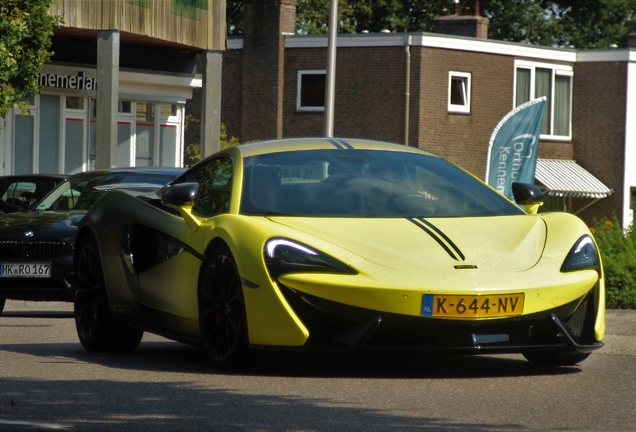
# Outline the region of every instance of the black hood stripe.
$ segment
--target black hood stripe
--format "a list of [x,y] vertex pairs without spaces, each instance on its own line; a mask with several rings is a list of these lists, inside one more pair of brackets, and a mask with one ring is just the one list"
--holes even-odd
[[338,139],[326,138],[326,140],[337,148],[340,149],[348,149],[352,150],[355,148],[350,144],[342,139]]
[[335,140],[344,146],[348,149],[353,150],[354,148],[353,146],[343,139],[337,139]]
[[338,149],[344,149],[345,147],[340,143],[335,140],[330,138],[326,138],[326,142],[327,141],[333,145]]
[[431,223],[423,218],[417,218],[417,220],[423,223],[434,230],[437,233],[454,249],[462,260],[463,261],[465,261],[465,257],[460,250],[444,233]]
[[416,220],[412,218],[406,218],[411,222],[419,228],[423,230],[437,242],[454,260],[459,261],[457,257],[453,253],[447,245],[432,231],[425,226],[421,224]]

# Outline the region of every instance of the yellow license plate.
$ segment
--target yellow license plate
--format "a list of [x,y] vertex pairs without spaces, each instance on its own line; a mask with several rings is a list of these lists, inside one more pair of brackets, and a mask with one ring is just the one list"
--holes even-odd
[[521,315],[523,311],[524,301],[524,293],[514,293],[516,294],[492,295],[447,295],[427,294],[423,295],[422,310],[422,316],[445,317],[459,317],[470,318],[510,316]]

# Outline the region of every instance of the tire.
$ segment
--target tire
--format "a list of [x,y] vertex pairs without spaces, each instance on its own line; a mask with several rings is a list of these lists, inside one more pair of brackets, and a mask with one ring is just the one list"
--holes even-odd
[[218,249],[205,261],[200,282],[198,297],[199,313],[199,322],[202,345],[207,357],[216,368],[223,369],[231,369],[243,364],[247,355],[247,324],[243,293],[238,270],[230,251],[226,246]]
[[103,271],[98,247],[93,235],[88,235],[81,243],[77,262],[75,264],[75,294],[74,307],[76,327],[80,342],[84,348],[91,351],[128,352],[137,348],[143,336],[143,330],[130,327],[114,326],[111,320],[105,286]]
[[1,314],[4,308],[6,301],[6,299],[0,299],[0,314]]
[[554,352],[537,352],[533,353],[523,353],[523,355],[526,359],[534,364],[541,366],[573,366],[583,361],[589,357],[591,353],[580,353],[576,352],[572,353]]

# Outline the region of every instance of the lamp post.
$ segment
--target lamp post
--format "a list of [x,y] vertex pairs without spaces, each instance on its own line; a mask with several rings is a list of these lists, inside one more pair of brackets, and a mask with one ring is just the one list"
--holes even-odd
[[328,51],[326,77],[325,94],[324,129],[324,137],[333,138],[334,110],[335,88],[336,53],[336,41],[338,25],[338,0],[330,0],[329,28],[328,35]]

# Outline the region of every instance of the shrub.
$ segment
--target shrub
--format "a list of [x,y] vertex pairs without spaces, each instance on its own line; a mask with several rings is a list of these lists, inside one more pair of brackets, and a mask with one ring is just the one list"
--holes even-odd
[[[190,167],[200,161],[200,145],[197,143],[192,143],[185,146],[185,166]],[[237,137],[232,137],[228,138],[226,128],[226,126],[221,122],[220,133],[220,149],[222,150],[229,147],[239,145],[239,141]],[[185,124],[186,130],[191,123],[200,123],[197,119],[191,115],[187,115]]]
[[607,308],[614,309],[636,309],[636,231],[629,229],[624,231],[615,215],[610,219],[598,220],[592,230],[599,247],[605,273],[606,297]]

